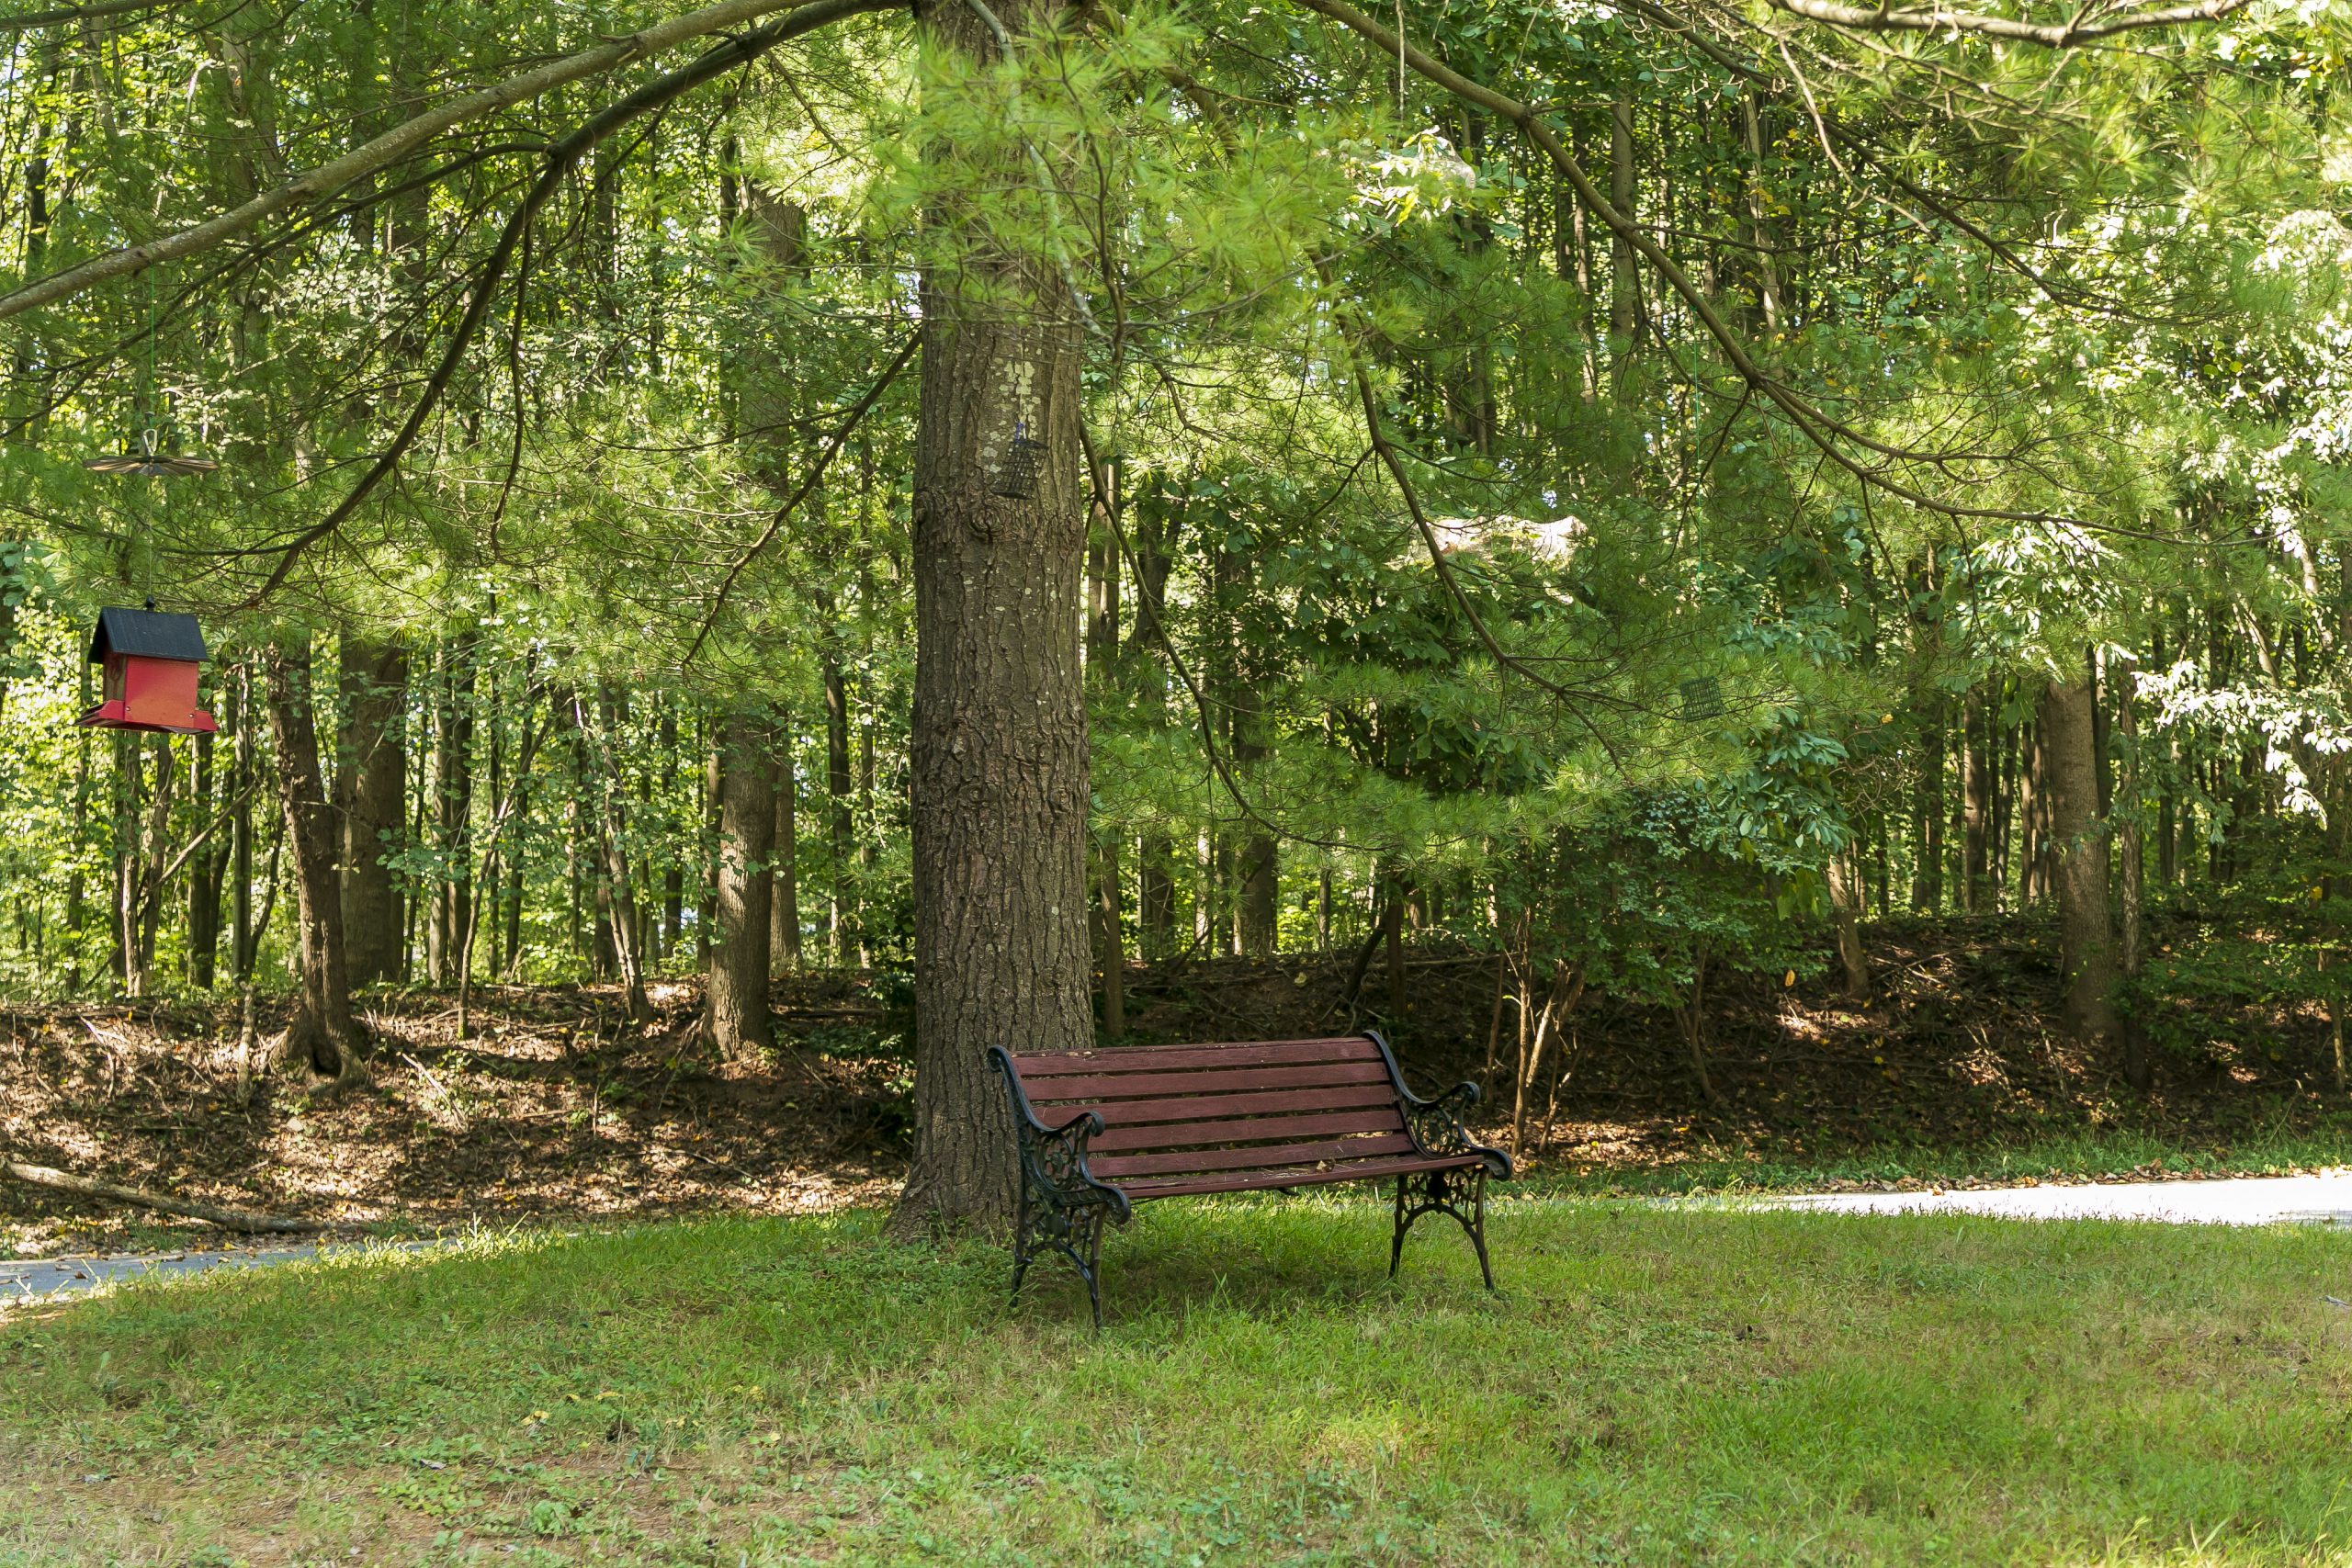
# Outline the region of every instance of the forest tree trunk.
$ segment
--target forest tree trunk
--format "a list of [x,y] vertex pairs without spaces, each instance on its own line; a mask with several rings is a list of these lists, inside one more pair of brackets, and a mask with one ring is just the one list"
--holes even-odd
[[278,1053],[281,1064],[300,1067],[339,1088],[363,1082],[362,1037],[352,1010],[342,918],[341,888],[336,865],[339,835],[322,774],[312,698],[312,662],[307,636],[290,644],[272,644],[263,654],[271,726],[277,753],[281,802],[295,874],[300,982],[294,1010]]
[[[2110,665],[2109,675],[2117,694],[2117,725],[2124,752],[2120,791],[2105,815],[2117,830],[2120,928],[2118,932],[2120,973],[2126,982],[2139,976],[2144,962],[2144,856],[2142,821],[2144,777],[2141,764],[2134,662],[2126,657]],[[2153,1066],[2147,1034],[2134,1016],[2120,1019],[2128,1082],[2143,1094],[2153,1088]]]
[[2086,671],[2051,682],[2040,702],[2037,747],[2045,773],[2039,792],[2061,926],[2061,966],[2064,980],[2064,1018],[2070,1032],[2085,1042],[2103,1042],[2114,1034],[2113,992],[2117,976],[2117,956],[2109,905],[2109,852],[2103,825],[2098,820],[2092,689]]
[[1981,687],[1971,687],[1964,699],[1962,731],[1962,908],[1971,914],[1990,913],[1993,908],[1990,847],[1993,808],[1992,721]]
[[715,922],[706,994],[706,1022],[715,1047],[732,1058],[772,1044],[770,1005],[772,877],[767,864],[773,852],[776,791],[771,772],[775,743],[768,724],[738,713],[728,716],[718,732],[718,865]]
[[798,968],[802,955],[797,871],[797,773],[789,728],[779,728],[775,747],[775,801],[772,847],[770,964],[772,973]]
[[1871,978],[1865,951],[1859,931],[1863,896],[1860,873],[1861,848],[1858,839],[1831,855],[1827,868],[1827,880],[1845,1000],[1856,1005],[1867,1004],[1871,997]]
[[340,669],[344,711],[335,795],[342,840],[341,899],[350,978],[355,987],[399,977],[406,932],[401,897],[393,867],[384,863],[398,850],[402,834],[406,792],[405,716],[408,662],[406,650],[398,644],[346,634],[341,642]]
[[[928,154],[950,177],[931,215],[941,241],[951,228],[976,248],[926,271],[922,287],[922,377],[913,496],[917,649],[910,760],[917,1029],[914,1156],[896,1224],[906,1235],[943,1221],[1001,1230],[1009,1225],[1017,1191],[1008,1099],[984,1056],[991,1043],[1049,1052],[1092,1045],[1086,874],[1090,757],[1078,634],[1087,524],[1078,476],[1080,345],[1077,304],[1047,255],[988,250],[987,225],[957,221],[959,204],[1036,186],[1027,151],[1009,135],[985,150],[934,141]],[[977,65],[996,52],[987,22],[969,8],[939,6],[922,16],[934,44]],[[1048,35],[1061,24],[1063,0],[1019,0],[997,11],[1015,38]],[[994,90],[976,71],[969,90]]]

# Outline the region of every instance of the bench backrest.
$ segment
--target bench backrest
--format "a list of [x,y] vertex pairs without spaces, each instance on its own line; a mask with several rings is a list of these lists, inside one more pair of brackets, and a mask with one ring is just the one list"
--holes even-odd
[[1296,1167],[1407,1153],[1414,1147],[1402,1117],[1396,1070],[1378,1041],[1361,1036],[1249,1043],[1114,1047],[1063,1053],[1012,1055],[1021,1088],[1040,1123],[1056,1129],[1089,1110],[1101,1115],[1105,1128],[1091,1139],[1090,1168],[1101,1179]]

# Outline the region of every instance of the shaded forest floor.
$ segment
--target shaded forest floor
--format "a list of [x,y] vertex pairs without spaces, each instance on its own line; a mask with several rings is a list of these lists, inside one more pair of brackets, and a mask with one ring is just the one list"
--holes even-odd
[[[888,1201],[906,1168],[908,1077],[903,985],[885,976],[815,971],[776,987],[780,1049],[758,1062],[718,1062],[697,1047],[692,985],[656,987],[657,1023],[640,1033],[625,1028],[616,993],[594,987],[484,987],[475,999],[473,1038],[458,1039],[454,998],[422,989],[371,993],[365,1008],[379,1039],[369,1089],[314,1104],[266,1076],[239,1088],[234,1004],[191,1000],[0,1010],[0,1154],[216,1203],[330,1220],[340,1228],[397,1232],[721,1212],[801,1213]],[[1589,996],[1530,1089],[1523,1161],[1534,1180],[1582,1190],[1672,1191],[2278,1171],[2335,1164],[2352,1148],[2352,1107],[2333,1093],[2324,1021],[2313,1014],[2247,1010],[2192,1058],[2163,1056],[2153,1097],[2131,1094],[2115,1062],[2080,1050],[2060,1035],[2050,934],[2025,921],[1887,921],[1868,933],[1880,993],[1870,1007],[1844,1005],[1821,983],[1714,987],[1709,1058],[1723,1102],[1704,1103],[1669,1017],[1603,996]],[[1491,957],[1423,947],[1408,952],[1404,1016],[1386,1017],[1387,976],[1377,963],[1350,1008],[1351,953],[1162,965],[1129,976],[1130,1039],[1249,1039],[1385,1027],[1421,1088],[1471,1076],[1489,1085],[1487,1135],[1508,1139],[1513,1033],[1507,1012],[1497,1062],[1487,1056],[1497,976]],[[0,1250],[36,1255],[197,1245],[219,1239],[211,1228],[0,1181]]]

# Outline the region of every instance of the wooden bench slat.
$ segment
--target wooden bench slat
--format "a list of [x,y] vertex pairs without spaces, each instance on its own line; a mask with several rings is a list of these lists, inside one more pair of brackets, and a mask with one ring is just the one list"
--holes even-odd
[[1257,1043],[1170,1047],[1120,1047],[1013,1056],[1013,1062],[1024,1081],[1078,1075],[1254,1066],[1275,1066],[1324,1061],[1377,1061],[1379,1053],[1368,1039],[1358,1037]]
[[[1034,1105],[1058,1100],[1111,1100],[1119,1097],[1153,1098],[1172,1095],[1203,1095],[1276,1089],[1327,1087],[1345,1083],[1388,1082],[1385,1064],[1376,1061],[1334,1062],[1296,1066],[1257,1066],[1221,1071],[1117,1074],[1048,1079],[1034,1085],[1023,1080]],[[1105,1107],[1106,1119],[1113,1113]]]
[[1301,1114],[1277,1114],[1248,1119],[1112,1127],[1090,1139],[1090,1150],[1102,1152],[1174,1149],[1182,1146],[1302,1138],[1309,1135],[1403,1131],[1402,1114],[1392,1105],[1372,1109]]
[[1411,1152],[1414,1146],[1408,1134],[1401,1132],[1308,1143],[1137,1155],[1118,1155],[1089,1159],[1088,1166],[1096,1176],[1115,1184],[1119,1176],[1203,1172],[1310,1165],[1328,1160],[1361,1160],[1374,1156]]
[[1374,1179],[1440,1169],[1468,1169],[1483,1163],[1475,1156],[1430,1156],[1359,1161],[1329,1168],[1252,1170],[1220,1175],[1176,1176],[1118,1182],[1132,1202],[1161,1198],[1296,1187]]
[[1384,1081],[1314,1089],[1125,1100],[1046,1103],[1033,1099],[1033,1106],[1048,1126],[1060,1126],[1082,1111],[1092,1110],[1103,1115],[1107,1126],[1125,1126],[1202,1119],[1395,1104],[1395,1089]]

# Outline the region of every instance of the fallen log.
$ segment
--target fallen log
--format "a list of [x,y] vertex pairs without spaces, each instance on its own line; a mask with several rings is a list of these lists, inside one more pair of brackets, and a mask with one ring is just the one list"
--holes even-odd
[[219,1207],[137,1188],[85,1178],[52,1168],[0,1159],[0,1174],[27,1184],[112,1201],[122,1202],[203,1221],[247,1234],[301,1234],[330,1228],[332,1222],[300,1219]]

